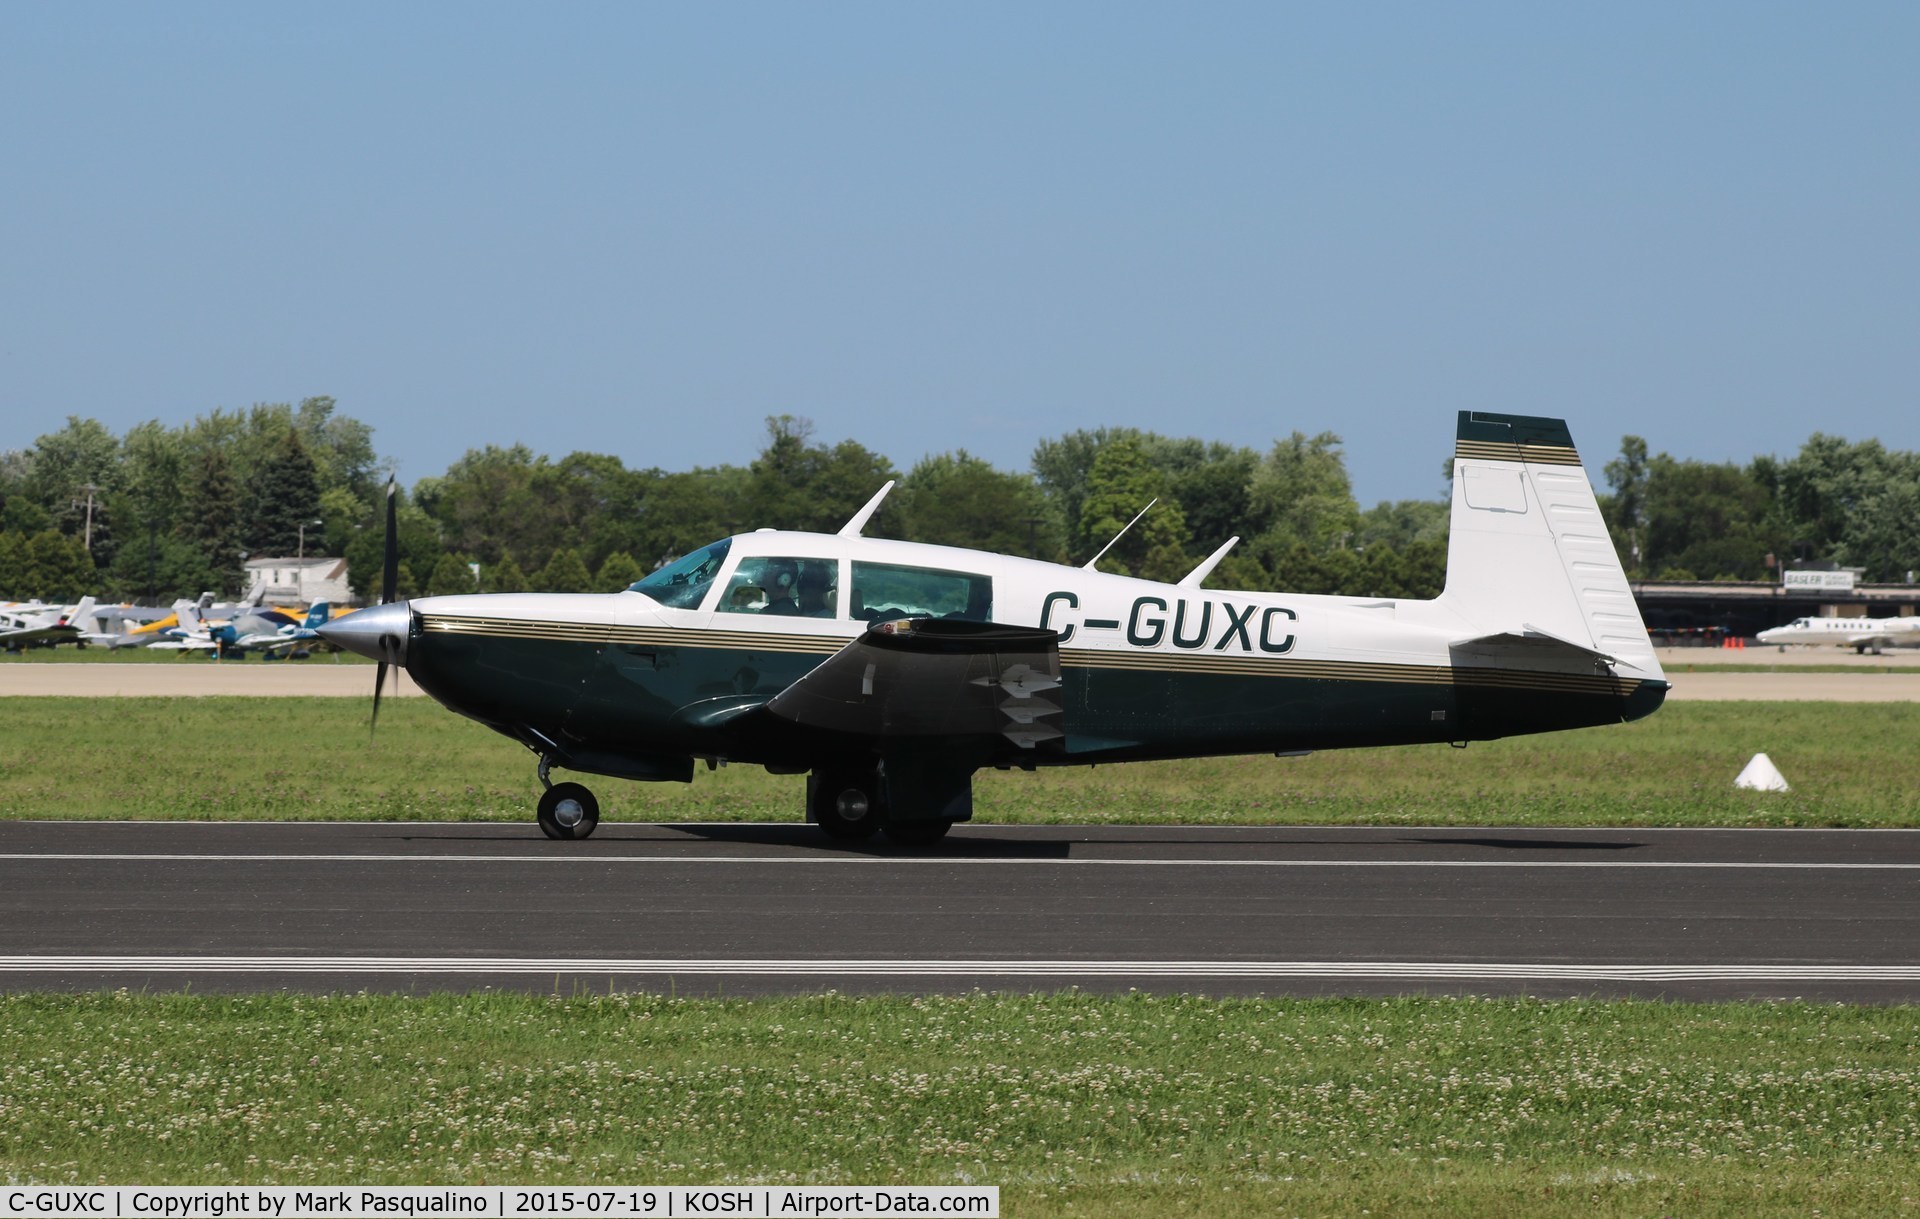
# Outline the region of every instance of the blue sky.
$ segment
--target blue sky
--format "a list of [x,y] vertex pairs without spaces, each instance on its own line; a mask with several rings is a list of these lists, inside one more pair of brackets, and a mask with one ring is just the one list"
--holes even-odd
[[439,472],[469,446],[520,441],[555,455],[582,448],[670,469],[749,460],[771,413],[811,416],[821,439],[856,438],[902,465],[957,447],[1021,469],[1039,439],[1120,423],[1262,447],[1295,429],[1341,433],[1361,500],[1436,495],[1458,408],[1565,415],[1595,474],[1627,431],[1679,456],[1719,460],[1793,450],[1815,429],[1920,449],[1920,7],[1909,4],[1543,5],[416,5],[13,5],[0,9],[0,448],[23,447],[73,413],[113,426],[331,393],[411,479]]

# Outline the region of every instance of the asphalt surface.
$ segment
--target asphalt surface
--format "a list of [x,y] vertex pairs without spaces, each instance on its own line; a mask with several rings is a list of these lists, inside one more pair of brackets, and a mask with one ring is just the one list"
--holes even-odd
[[930,853],[836,847],[805,825],[606,825],[587,842],[549,843],[530,825],[0,822],[0,989],[121,988],[216,990],[673,990],[680,994],[1091,989],[1243,994],[1451,993],[1920,1002],[1920,831],[1027,827],[963,826]]

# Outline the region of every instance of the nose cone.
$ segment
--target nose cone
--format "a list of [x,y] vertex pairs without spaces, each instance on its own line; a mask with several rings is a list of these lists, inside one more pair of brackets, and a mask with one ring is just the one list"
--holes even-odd
[[365,608],[343,616],[317,628],[317,634],[329,643],[373,659],[404,666],[411,621],[410,605],[406,600]]

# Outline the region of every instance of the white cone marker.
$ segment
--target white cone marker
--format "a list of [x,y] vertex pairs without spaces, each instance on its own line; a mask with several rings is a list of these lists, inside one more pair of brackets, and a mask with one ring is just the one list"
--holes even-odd
[[1786,792],[1791,789],[1782,774],[1765,753],[1757,753],[1735,779],[1735,786],[1743,789]]

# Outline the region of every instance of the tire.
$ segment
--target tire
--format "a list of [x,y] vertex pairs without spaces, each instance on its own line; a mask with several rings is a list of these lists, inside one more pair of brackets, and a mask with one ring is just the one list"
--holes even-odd
[[547,838],[559,840],[576,840],[588,838],[597,827],[599,816],[597,800],[588,788],[576,783],[566,782],[553,785],[542,794],[537,809],[537,822]]
[[824,772],[816,774],[811,790],[814,820],[828,836],[841,841],[856,841],[871,837],[882,825],[885,817],[878,798],[876,777],[871,773]]
[[893,844],[904,847],[917,847],[928,846],[944,838],[955,822],[941,819],[890,822],[885,828],[886,836]]

